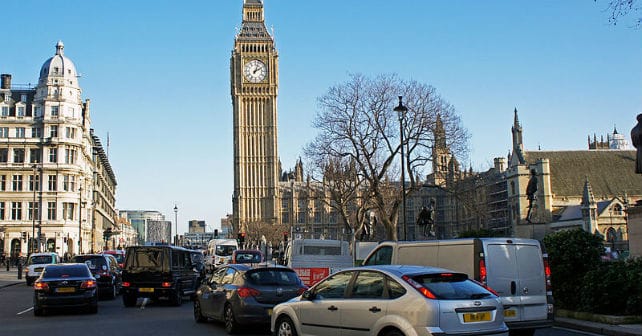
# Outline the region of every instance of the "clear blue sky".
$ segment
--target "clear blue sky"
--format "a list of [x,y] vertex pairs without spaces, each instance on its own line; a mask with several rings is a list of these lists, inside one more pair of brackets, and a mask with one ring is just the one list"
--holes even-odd
[[[310,127],[318,98],[331,86],[346,81],[350,72],[371,75],[390,73],[432,85],[460,112],[463,124],[471,133],[471,156],[463,165],[486,171],[495,157],[506,156],[510,148],[513,108],[518,107],[526,150],[587,149],[587,135],[607,135],[616,125],[619,132],[628,135],[638,113],[642,113],[642,29],[630,29],[626,23],[609,26],[606,0],[523,1],[505,0],[425,0],[317,1],[265,0],[266,24],[274,29],[279,56],[280,84],[278,102],[279,154],[285,170],[294,166],[304,144],[312,140],[315,131]],[[179,232],[186,231],[188,219],[204,219],[211,227],[219,227],[220,219],[230,212],[233,187],[232,124],[229,63],[236,28],[241,24],[242,0],[131,1],[39,0],[11,0],[2,2],[2,48],[0,52],[0,72],[13,74],[13,84],[36,83],[41,64],[55,53],[56,41],[63,40],[66,54],[77,66],[84,98],[92,99],[92,126],[105,146],[108,132],[110,137],[109,159],[118,179],[117,208],[158,210],[174,221],[173,204],[178,204]]]

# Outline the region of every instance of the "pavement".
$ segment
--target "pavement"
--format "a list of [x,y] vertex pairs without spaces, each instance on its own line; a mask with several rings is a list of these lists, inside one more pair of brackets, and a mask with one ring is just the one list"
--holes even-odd
[[[554,326],[559,327],[602,335],[611,336],[642,336],[642,324],[613,324],[601,323],[565,317],[557,317],[556,316]],[[2,265],[0,268],[0,289],[10,286],[18,285],[25,286],[26,282],[23,272],[22,279],[18,279],[18,272],[16,267],[11,267],[9,271],[6,270],[6,266]]]

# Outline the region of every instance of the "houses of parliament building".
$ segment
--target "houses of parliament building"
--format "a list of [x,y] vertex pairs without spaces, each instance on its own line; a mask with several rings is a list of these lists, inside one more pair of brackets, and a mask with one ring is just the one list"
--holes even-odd
[[[642,198],[642,177],[634,173],[635,151],[625,148],[626,140],[616,131],[605,141],[589,140],[588,150],[541,151],[525,149],[522,141],[523,131],[515,108],[512,129],[512,149],[508,156],[495,158],[493,167],[483,173],[462,169],[444,141],[440,141],[438,134],[446,133],[436,128],[432,173],[426,177],[420,190],[406,198],[406,215],[407,239],[453,238],[466,231],[484,229],[495,231],[507,236],[541,238],[548,232],[576,227],[603,235],[605,240],[618,249],[626,249],[627,231],[626,207]],[[327,204],[328,198],[322,184],[304,176],[303,163],[299,160],[292,171],[284,171],[278,158],[277,137],[278,54],[273,38],[266,28],[262,0],[245,0],[243,4],[242,25],[235,38],[230,64],[234,146],[234,180],[232,225],[235,232],[247,232],[251,223],[279,224],[309,237],[347,239],[349,233],[337,215]],[[428,205],[431,200],[435,201],[435,237],[424,237],[415,221],[421,207]],[[371,240],[382,240],[384,230],[374,225]],[[534,176],[536,189],[530,197],[526,192],[527,184]]]

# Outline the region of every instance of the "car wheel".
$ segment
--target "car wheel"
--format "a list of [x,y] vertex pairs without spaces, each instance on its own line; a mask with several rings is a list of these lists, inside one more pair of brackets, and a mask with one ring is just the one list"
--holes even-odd
[[108,294],[108,299],[115,299],[117,295],[117,290],[115,282],[114,284],[112,284],[111,288]]
[[404,336],[404,335],[400,330],[396,329],[390,329],[384,333],[384,336]]
[[44,310],[41,308],[34,307],[33,314],[34,312],[34,316],[43,316],[44,314]]
[[137,301],[137,297],[126,294],[124,294],[123,297],[123,303],[125,307],[131,307],[135,306]]
[[233,334],[239,331],[239,326],[235,318],[233,310],[231,305],[227,304],[225,307],[224,314],[224,319],[225,329],[228,334]]
[[179,288],[181,287],[177,287],[173,297],[170,299],[170,303],[175,306],[181,306],[182,304],[182,298],[183,298],[181,289]]
[[297,336],[296,328],[295,327],[292,321],[289,317],[285,316],[278,318],[276,324],[274,334],[274,336]]
[[517,330],[509,330],[509,335],[512,336],[533,336],[535,331],[535,329],[519,329]]
[[207,319],[203,316],[200,304],[200,303],[196,297],[193,301],[193,308],[194,318],[197,323],[201,323],[206,322]]
[[97,314],[98,310],[98,306],[96,305],[91,305],[88,309],[88,313],[93,314]]

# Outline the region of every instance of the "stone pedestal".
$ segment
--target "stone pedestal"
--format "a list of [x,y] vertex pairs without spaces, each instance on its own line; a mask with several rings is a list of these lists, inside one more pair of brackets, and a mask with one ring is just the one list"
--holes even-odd
[[639,201],[636,205],[627,209],[628,217],[628,234],[630,257],[642,257],[642,205]]

